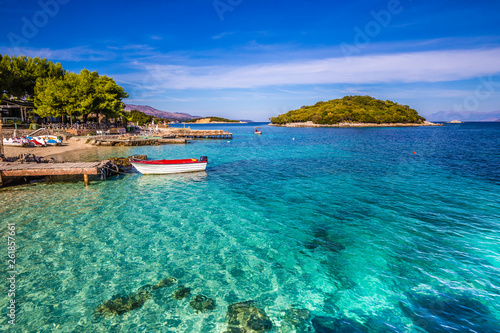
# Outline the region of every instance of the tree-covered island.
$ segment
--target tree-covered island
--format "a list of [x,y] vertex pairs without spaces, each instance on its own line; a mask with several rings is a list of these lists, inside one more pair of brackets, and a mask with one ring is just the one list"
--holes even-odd
[[388,100],[384,101],[368,96],[346,96],[340,99],[336,99],[325,102],[322,101],[310,106],[303,106],[299,109],[293,110],[275,117],[270,118],[272,124],[287,126],[297,124],[316,126],[351,126],[390,125],[388,126],[399,125],[417,126],[420,125],[434,125],[428,122],[413,109],[406,105],[402,105]]
[[210,116],[211,117],[197,118],[185,121],[183,122],[188,123],[242,123],[242,121],[236,120],[232,120],[220,117]]

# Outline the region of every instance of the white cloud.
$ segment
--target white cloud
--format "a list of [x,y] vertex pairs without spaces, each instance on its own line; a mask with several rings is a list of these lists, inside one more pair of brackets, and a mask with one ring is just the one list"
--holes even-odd
[[267,63],[237,66],[227,66],[223,65],[211,66],[151,65],[141,63],[148,71],[148,75],[154,78],[154,89],[215,89],[238,88],[254,88],[270,86],[305,85],[338,84],[402,83],[423,82],[445,82],[463,80],[491,74],[500,73],[500,48],[492,49],[466,50],[433,51],[359,56],[346,58],[342,57],[300,61],[293,61],[277,63]]
[[220,39],[230,35],[235,34],[235,32],[225,32],[212,36],[212,39]]
[[123,51],[134,50],[141,50],[139,51],[148,50],[153,50],[153,48],[145,44],[129,44],[131,45],[112,46],[107,46],[108,49]]
[[91,49],[91,48],[85,46],[73,47],[75,48],[59,49],[54,50],[47,48],[38,49],[30,48],[22,48],[0,47],[0,53],[11,55],[25,55],[32,57],[46,58],[52,61],[76,61],[74,62],[83,61],[110,61],[116,59],[116,55],[111,51]]

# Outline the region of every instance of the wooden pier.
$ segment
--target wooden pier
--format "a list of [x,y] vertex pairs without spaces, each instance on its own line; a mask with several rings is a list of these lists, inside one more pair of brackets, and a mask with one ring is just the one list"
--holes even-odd
[[232,133],[227,131],[219,130],[192,130],[189,128],[184,129],[182,128],[171,128],[163,132],[167,135],[172,135],[178,138],[201,139],[232,139]]
[[90,175],[97,175],[101,174],[101,169],[105,167],[107,161],[101,162],[88,162],[66,163],[18,163],[0,162],[0,186],[2,186],[3,177],[19,177],[42,176],[69,175],[83,175],[85,185],[87,186],[89,182],[88,177]]
[[127,138],[115,138],[97,137],[89,141],[90,144],[98,146],[144,146],[149,145],[172,144],[184,144],[188,143],[186,138],[169,138],[165,139],[161,138],[141,138],[137,137]]

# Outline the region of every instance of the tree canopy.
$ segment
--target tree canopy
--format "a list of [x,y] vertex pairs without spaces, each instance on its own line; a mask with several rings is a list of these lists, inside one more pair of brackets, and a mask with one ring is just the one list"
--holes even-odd
[[33,99],[37,78],[56,78],[65,76],[65,72],[60,63],[54,63],[44,58],[21,56],[0,55],[0,97],[11,97]]
[[121,99],[129,97],[123,88],[116,84],[114,80],[106,76],[101,76],[96,72],[91,72],[84,68],[79,74],[73,73],[68,73],[63,77],[41,77],[36,82],[34,103],[35,105],[35,112],[42,117],[57,117],[76,114],[81,115],[86,119],[90,114],[103,115],[110,118],[116,118],[122,116],[124,105]]
[[135,110],[128,111],[126,117],[128,122],[137,123],[141,126],[151,122],[153,118],[153,117],[142,112],[134,109]]
[[112,78],[84,69],[79,74],[65,71],[59,63],[54,63],[44,58],[21,56],[0,55],[0,97],[15,98],[33,100],[35,105],[35,113],[42,117],[61,117],[65,115],[82,115],[85,121],[89,114],[101,115],[111,118],[121,117],[124,106],[121,99],[129,97],[121,86],[117,85]]
[[272,124],[281,124],[311,121],[316,124],[336,124],[342,122],[377,123],[421,123],[425,121],[415,110],[406,105],[402,105],[388,100],[379,100],[369,96],[346,96],[340,99],[336,99],[325,102],[319,102],[311,106],[303,106],[299,109],[290,111],[286,113],[270,119]]

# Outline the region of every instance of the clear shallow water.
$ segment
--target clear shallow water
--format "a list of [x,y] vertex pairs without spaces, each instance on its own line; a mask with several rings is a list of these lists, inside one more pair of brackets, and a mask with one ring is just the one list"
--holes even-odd
[[[151,158],[210,157],[207,173],[161,176],[128,175],[84,187],[82,183],[60,183],[23,186],[0,191],[1,235],[5,240],[8,221],[17,224],[17,330],[28,332],[121,332],[224,332],[226,309],[231,303],[254,300],[272,320],[274,332],[325,332],[342,331],[381,332],[439,332],[458,331],[495,332],[500,330],[500,189],[500,124],[456,124],[433,128],[302,129],[263,127],[263,136],[255,136],[251,125],[199,125],[205,128],[229,129],[234,135],[234,140],[201,140],[188,145],[136,147],[115,152],[119,155],[145,153]],[[94,310],[117,294],[130,295],[146,284],[154,284],[168,276],[174,276],[195,295],[202,294],[215,299],[218,307],[212,312],[196,313],[189,305],[189,299],[176,300],[171,296],[177,286],[160,289],[140,308],[115,317],[96,317]],[[295,330],[285,313],[289,308],[310,310],[310,321]],[[0,328],[7,328],[7,283],[2,283],[0,291]],[[88,151],[88,160],[96,157],[98,153]],[[6,277],[7,265],[2,265],[2,274]]]

